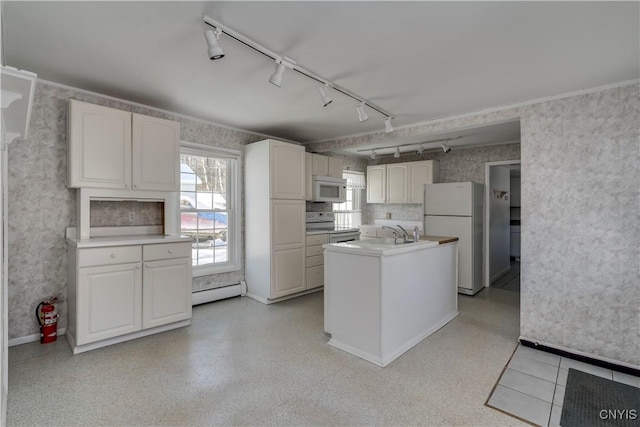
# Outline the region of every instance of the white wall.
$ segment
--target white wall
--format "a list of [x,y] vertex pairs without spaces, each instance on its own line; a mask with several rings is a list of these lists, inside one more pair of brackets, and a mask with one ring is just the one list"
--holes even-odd
[[[485,190],[489,195],[489,240],[490,252],[489,272],[490,282],[492,282],[510,270],[510,172],[508,168],[503,166],[490,166],[490,183]],[[503,191],[507,193],[499,198],[494,191]]]

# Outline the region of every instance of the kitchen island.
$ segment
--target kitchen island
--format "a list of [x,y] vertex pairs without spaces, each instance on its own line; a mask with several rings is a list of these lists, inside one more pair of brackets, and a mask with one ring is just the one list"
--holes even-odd
[[325,331],[332,335],[329,344],[383,367],[391,362],[457,316],[457,238],[431,237],[414,243],[394,244],[393,239],[377,239],[344,243],[325,244],[325,282],[324,297]]

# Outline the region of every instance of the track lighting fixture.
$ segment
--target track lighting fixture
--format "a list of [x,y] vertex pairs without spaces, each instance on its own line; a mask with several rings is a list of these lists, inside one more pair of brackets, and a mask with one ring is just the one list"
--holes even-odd
[[368,116],[364,110],[365,103],[364,102],[360,102],[362,103],[357,107],[358,117],[360,122],[366,121],[368,118]]
[[387,117],[387,118],[385,121],[385,131],[386,133],[390,133],[394,130],[391,124],[391,117]]
[[223,51],[218,42],[219,36],[223,32],[219,29],[214,30],[209,30],[205,31],[205,36],[208,46],[208,55],[211,60],[215,60],[223,58],[225,55]]
[[302,67],[290,58],[284,57],[270,50],[258,43],[214,20],[206,15],[202,15],[203,23],[207,25],[212,29],[205,31],[205,36],[209,47],[208,52],[210,59],[219,59],[225,57],[224,53],[218,43],[219,36],[223,34],[228,37],[274,61],[276,64],[276,70],[270,77],[269,82],[281,88],[284,73],[286,68],[295,70],[297,74],[310,79],[318,83],[325,84],[318,89],[324,107],[333,101],[327,94],[329,88],[359,102],[358,115],[360,121],[364,121],[369,118],[364,110],[364,106],[371,108],[387,118],[385,125],[387,132],[394,131],[389,122],[393,115],[362,97],[340,86],[336,85],[319,75],[309,70]]
[[448,153],[452,150],[451,149],[444,141],[442,144],[441,142],[441,147],[444,153]]
[[375,160],[376,158],[376,151],[374,150],[373,149],[369,157],[370,160]]
[[423,150],[423,146],[421,143],[417,151],[416,152],[417,155],[422,155],[424,148]]
[[329,97],[327,93],[329,89],[329,87],[328,83],[324,83],[326,84],[323,86],[318,87],[318,91],[320,95],[321,99],[322,106],[325,107],[331,103],[333,101],[331,97]]
[[397,146],[394,154],[393,157],[396,158],[396,159],[400,157],[400,148],[398,147]]

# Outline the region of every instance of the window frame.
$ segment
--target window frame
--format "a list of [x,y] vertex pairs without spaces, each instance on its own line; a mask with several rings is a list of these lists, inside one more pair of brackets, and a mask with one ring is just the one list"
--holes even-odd
[[[197,277],[236,271],[241,270],[241,177],[240,169],[241,151],[191,142],[181,141],[180,146],[180,155],[185,154],[229,160],[227,167],[227,182],[229,186],[227,205],[227,261],[222,263],[216,263],[197,266],[192,266],[192,277]],[[181,233],[181,214],[180,203],[177,203],[178,213],[178,229]]]

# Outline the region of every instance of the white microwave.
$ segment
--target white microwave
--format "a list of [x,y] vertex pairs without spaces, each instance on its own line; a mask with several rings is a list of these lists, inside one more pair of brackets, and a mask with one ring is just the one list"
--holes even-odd
[[322,202],[341,203],[346,201],[346,179],[337,178],[325,176],[319,176],[313,175],[312,201],[317,202]]

